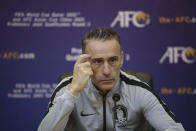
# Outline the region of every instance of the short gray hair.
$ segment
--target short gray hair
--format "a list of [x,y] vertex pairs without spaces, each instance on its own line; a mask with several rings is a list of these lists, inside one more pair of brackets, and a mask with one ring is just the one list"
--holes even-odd
[[121,49],[121,44],[120,37],[118,33],[118,32],[111,28],[101,27],[103,28],[99,28],[93,29],[86,33],[82,40],[82,53],[85,53],[85,50],[87,45],[90,40],[99,40],[103,41],[110,40],[114,39],[117,40],[120,46]]

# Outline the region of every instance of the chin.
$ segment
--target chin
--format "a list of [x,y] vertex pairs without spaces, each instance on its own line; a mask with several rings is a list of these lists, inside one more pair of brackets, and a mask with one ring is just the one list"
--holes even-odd
[[102,85],[98,86],[100,87],[100,90],[105,91],[111,90],[114,86],[113,84],[109,85]]

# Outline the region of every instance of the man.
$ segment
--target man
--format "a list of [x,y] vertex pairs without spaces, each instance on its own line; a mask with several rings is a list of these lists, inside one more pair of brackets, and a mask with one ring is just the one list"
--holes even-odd
[[181,124],[175,117],[166,107],[153,91],[149,89],[148,85],[131,75],[128,75],[120,70],[123,64],[124,58],[123,60],[124,54],[121,48],[120,38],[117,32],[110,28],[98,28],[88,32],[84,37],[82,41],[82,49],[83,53],[77,60],[74,67],[73,76],[65,78],[59,83],[52,96],[47,114],[41,123],[38,130],[41,131],[110,131],[134,131],[138,130],[141,131],[141,125],[144,117],[156,130],[173,131],[182,131],[184,130]]

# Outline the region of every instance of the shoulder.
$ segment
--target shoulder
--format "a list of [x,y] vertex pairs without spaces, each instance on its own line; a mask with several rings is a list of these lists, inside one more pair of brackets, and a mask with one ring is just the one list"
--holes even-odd
[[49,112],[49,108],[50,108],[54,105],[53,101],[54,103],[55,99],[63,95],[64,93],[65,95],[66,89],[71,82],[72,81],[72,77],[66,77],[62,79],[56,87],[53,92],[51,96],[50,101],[48,107],[48,109],[47,114]]
[[137,77],[133,75],[129,74],[128,74],[125,72],[121,71],[120,75],[121,83],[122,83],[124,87],[129,89],[130,88],[134,88],[142,90],[146,90],[151,91],[153,90],[151,86],[145,82],[141,80]]
[[157,96],[152,87],[151,87],[145,82],[141,80],[135,76],[134,75],[130,75],[124,72],[121,72],[120,76],[121,82],[121,90],[125,96],[126,96],[130,99],[138,102],[144,101],[144,99],[152,99],[153,97],[157,97]]
[[52,96],[51,97],[51,101],[53,101],[56,96],[61,96],[59,95],[63,94],[63,91],[64,93],[66,89],[71,82],[72,80],[72,76],[68,77],[66,77],[62,79],[54,90]]

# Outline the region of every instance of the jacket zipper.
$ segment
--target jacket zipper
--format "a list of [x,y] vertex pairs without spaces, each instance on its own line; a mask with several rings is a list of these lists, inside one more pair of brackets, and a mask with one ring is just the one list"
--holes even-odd
[[105,98],[106,100],[106,95],[103,95],[103,131],[106,131],[106,103]]

